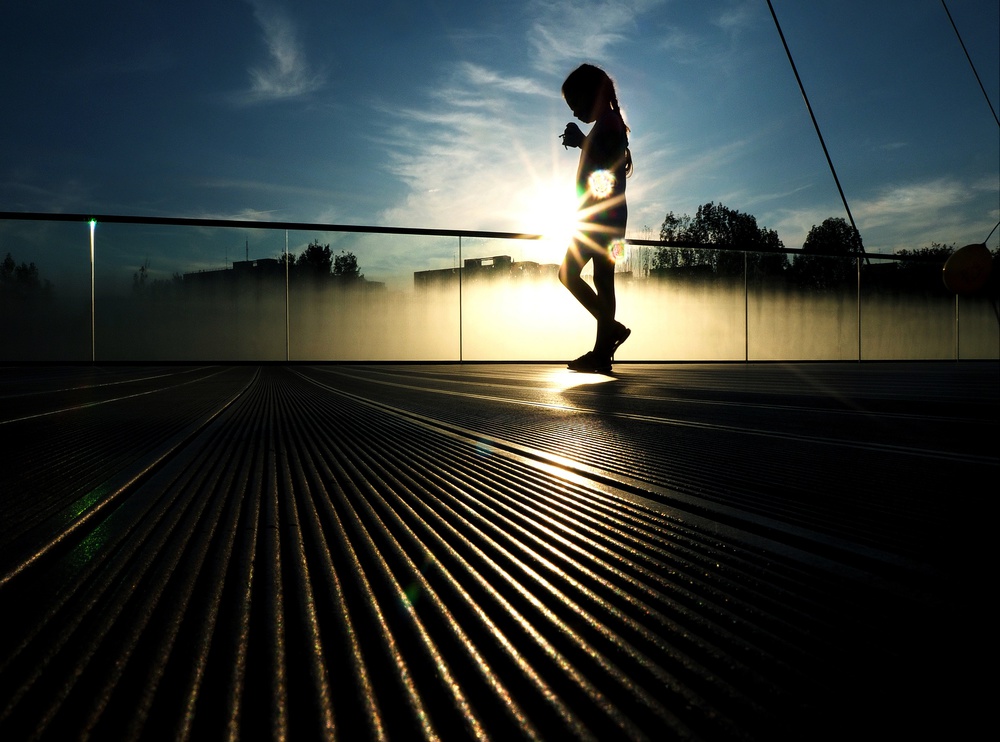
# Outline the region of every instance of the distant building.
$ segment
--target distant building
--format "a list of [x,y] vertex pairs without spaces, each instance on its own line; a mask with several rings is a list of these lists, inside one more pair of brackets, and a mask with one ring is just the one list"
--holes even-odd
[[501,255],[489,257],[465,259],[463,269],[453,268],[420,271],[414,272],[414,285],[418,290],[457,282],[460,277],[466,280],[535,278],[543,276],[556,276],[559,267],[554,264],[541,264],[531,261],[523,261],[515,262],[510,256]]
[[259,279],[279,277],[284,277],[284,266],[280,260],[273,258],[264,258],[256,260],[234,261],[231,268],[200,271],[183,274],[185,285],[195,284],[200,285],[210,284],[215,285],[249,279]]
[[[255,260],[234,261],[231,268],[200,271],[182,274],[185,286],[204,287],[241,287],[265,282],[279,281],[284,282],[286,273],[283,261],[275,258],[264,258]],[[362,277],[352,278],[345,283],[345,277],[332,275],[320,276],[311,274],[322,281],[321,285],[349,285],[353,288],[368,291],[386,290],[386,285],[382,282],[370,281]],[[302,278],[293,267],[291,277],[294,282]]]

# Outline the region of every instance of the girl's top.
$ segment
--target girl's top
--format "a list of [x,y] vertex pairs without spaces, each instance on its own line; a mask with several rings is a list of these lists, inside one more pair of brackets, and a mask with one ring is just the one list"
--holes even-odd
[[628,143],[627,130],[621,116],[610,108],[595,121],[583,145],[577,175],[577,192],[582,205],[580,210],[583,221],[624,228],[627,215],[625,199],[626,175],[625,168]]

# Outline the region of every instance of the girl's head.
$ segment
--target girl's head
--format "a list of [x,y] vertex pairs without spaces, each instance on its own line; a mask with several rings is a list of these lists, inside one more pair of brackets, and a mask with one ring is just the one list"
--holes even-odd
[[586,123],[592,123],[609,105],[618,111],[618,103],[614,85],[607,73],[595,66],[588,64],[582,64],[567,77],[562,86],[563,97],[578,118]]
[[[621,121],[626,132],[630,131],[623,118],[614,83],[605,71],[593,65],[584,63],[577,68],[566,78],[562,86],[562,94],[567,103],[573,111],[575,116],[585,123],[593,123],[610,107]],[[625,169],[627,175],[631,175],[632,169],[631,151],[626,147],[625,154]]]

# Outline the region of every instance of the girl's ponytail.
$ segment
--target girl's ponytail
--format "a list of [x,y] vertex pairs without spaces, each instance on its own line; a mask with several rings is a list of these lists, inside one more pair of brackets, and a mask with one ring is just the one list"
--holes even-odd
[[[609,77],[608,82],[610,89],[610,96],[612,109],[616,112],[626,132],[631,132],[624,120],[618,100],[616,91],[613,83]],[[626,177],[630,177],[633,171],[633,164],[630,150],[626,145],[625,154],[625,171]]]

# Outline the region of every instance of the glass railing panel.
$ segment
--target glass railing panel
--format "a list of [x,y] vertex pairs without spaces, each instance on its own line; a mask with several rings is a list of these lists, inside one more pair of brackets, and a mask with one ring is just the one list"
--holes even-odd
[[387,234],[321,233],[305,232],[289,233],[289,253],[299,258],[311,244],[330,249],[332,274],[318,279],[296,269],[289,283],[289,356],[291,360],[340,361],[456,361],[460,359],[460,295],[457,275],[458,243],[457,237]]
[[862,342],[861,355],[863,360],[927,360],[956,358],[955,298],[945,288],[941,278],[942,265],[929,262],[910,260],[890,260],[871,253],[861,269],[861,312]]
[[746,295],[742,253],[728,250],[677,248],[655,248],[652,260],[642,258],[639,252],[632,265],[650,265],[647,271],[639,271],[633,281],[624,283],[620,305],[622,318],[628,317],[634,335],[628,342],[630,357],[660,361],[680,360],[713,361],[744,360],[746,351]]
[[544,240],[465,238],[461,242],[462,341],[463,359],[469,361],[511,360],[534,361],[565,360],[577,357],[593,346],[595,326],[589,315],[559,282],[558,268],[565,251],[565,245],[556,245]]
[[255,229],[104,223],[97,225],[96,356],[104,361],[276,361],[285,359],[285,296],[283,274],[277,261],[283,249],[283,232]]
[[[593,345],[595,322],[558,282],[557,271],[566,246],[541,240],[467,233],[407,234],[402,230],[316,227],[215,221],[112,217],[92,228],[83,215],[22,215],[0,219],[0,361],[310,361],[549,361],[573,358]],[[618,318],[634,330],[616,360],[822,360],[995,359],[1000,356],[1000,319],[995,299],[986,294],[956,297],[944,288],[938,263],[871,254],[859,265],[852,259],[629,244],[617,260]],[[310,249],[324,272],[321,280],[310,273]],[[91,244],[95,258],[92,302]]]
[[[957,357],[961,359],[1000,359],[1000,306],[994,289],[993,297],[985,290],[971,296],[961,296],[956,299],[958,344]],[[994,271],[998,267],[995,260]],[[994,282],[1000,277],[994,277]]]
[[[562,360],[574,358],[593,347],[597,327],[592,317],[559,282],[557,273],[566,247],[541,241],[462,239],[462,297],[463,359],[468,360]],[[616,360],[731,360],[744,358],[745,305],[741,255],[734,267],[720,251],[699,251],[700,267],[685,266],[656,269],[653,248],[629,246],[617,257],[616,280],[617,318],[632,329],[632,335],[616,356]],[[583,278],[593,285],[592,264],[584,268]]]
[[0,361],[12,362],[31,361],[87,362],[91,360],[90,241],[89,226],[85,224],[41,221],[0,221]]
[[856,360],[858,356],[858,312],[856,263],[853,258],[779,253],[748,253],[748,360]]

